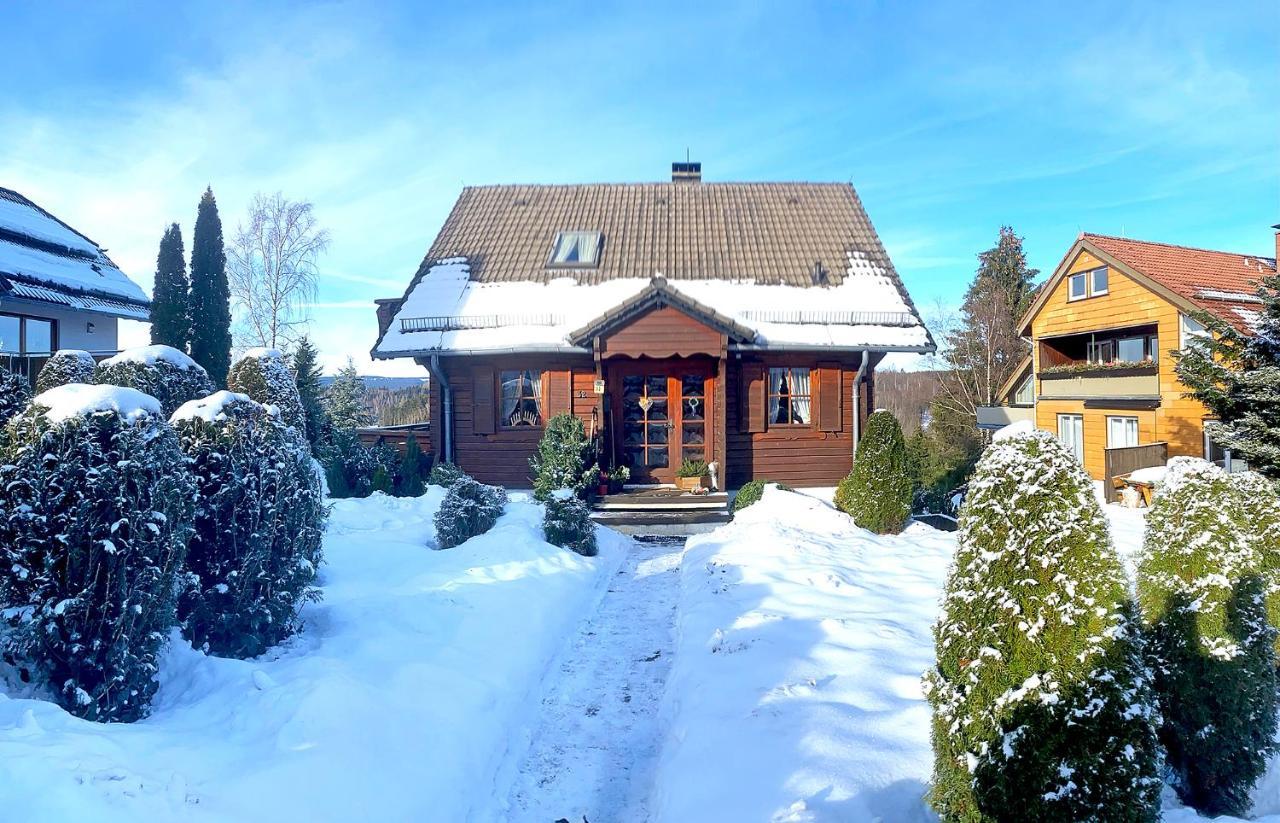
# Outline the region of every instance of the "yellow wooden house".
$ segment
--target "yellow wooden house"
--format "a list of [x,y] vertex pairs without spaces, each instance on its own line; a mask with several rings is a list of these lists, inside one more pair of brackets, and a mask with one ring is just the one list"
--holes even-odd
[[[1231,456],[1205,437],[1206,408],[1190,397],[1174,371],[1173,352],[1185,345],[1189,336],[1206,333],[1193,316],[1205,310],[1248,332],[1262,307],[1256,293],[1258,279],[1275,271],[1276,258],[1209,250],[1082,233],[1040,290],[1022,321],[1022,334],[1032,342],[1030,360],[1006,388],[1007,407],[1021,410],[1038,428],[1054,433],[1074,452],[1094,479],[1104,480],[1115,466],[1151,465],[1153,455],[1192,455],[1234,466]],[[1145,446],[1154,447],[1140,456],[1134,452]]]

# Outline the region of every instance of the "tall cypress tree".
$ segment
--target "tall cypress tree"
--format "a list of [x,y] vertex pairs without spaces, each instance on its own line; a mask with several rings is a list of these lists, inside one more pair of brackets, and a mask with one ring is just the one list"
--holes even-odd
[[219,387],[225,387],[231,359],[230,300],[222,227],[212,189],[207,188],[200,201],[193,236],[191,271],[190,311],[192,322],[189,354],[204,368]]
[[191,328],[189,305],[188,282],[183,242],[178,223],[173,223],[165,232],[160,242],[150,315],[152,343],[167,345],[185,352],[190,338]]
[[314,451],[323,438],[326,427],[326,416],[322,401],[323,391],[320,384],[321,372],[318,362],[318,350],[305,334],[299,341],[292,355],[292,367],[306,422],[306,435]]

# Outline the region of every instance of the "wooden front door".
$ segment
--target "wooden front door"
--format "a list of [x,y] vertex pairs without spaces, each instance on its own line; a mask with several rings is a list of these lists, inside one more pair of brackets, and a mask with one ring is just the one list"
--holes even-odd
[[632,484],[672,483],[683,460],[711,460],[713,379],[710,367],[693,361],[660,361],[652,363],[632,363],[611,367],[610,372],[613,384],[616,456],[619,462],[630,469]]

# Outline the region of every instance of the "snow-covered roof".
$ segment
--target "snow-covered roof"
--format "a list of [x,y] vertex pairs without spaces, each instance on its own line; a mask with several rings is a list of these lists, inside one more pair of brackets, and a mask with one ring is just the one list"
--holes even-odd
[[[590,283],[571,276],[544,281],[479,282],[472,279],[469,260],[458,257],[436,261],[414,283],[372,354],[379,359],[437,352],[480,352],[517,350],[578,352],[586,350],[570,342],[572,333],[652,287],[652,279],[622,278]],[[850,252],[838,285],[804,287],[788,284],[763,284],[747,279],[715,279],[664,281],[664,288],[710,308],[754,334],[754,339],[735,347],[773,349],[826,347],[894,351],[929,351],[934,346],[928,332],[894,276],[861,252]]]
[[104,361],[103,365],[116,365],[126,363],[134,363],[146,365],[152,365],[161,360],[183,370],[199,368],[198,364],[185,353],[175,348],[166,345],[156,344],[147,346],[133,348],[123,351]]
[[113,411],[128,422],[146,416],[160,417],[161,411],[159,400],[136,389],[105,385],[65,384],[48,390],[36,396],[32,403],[47,407],[46,417],[52,422],[61,422],[74,417],[83,417],[99,411]]
[[125,275],[95,243],[17,192],[0,187],[0,299],[51,303],[91,312],[135,319],[147,319],[149,302],[146,293]]

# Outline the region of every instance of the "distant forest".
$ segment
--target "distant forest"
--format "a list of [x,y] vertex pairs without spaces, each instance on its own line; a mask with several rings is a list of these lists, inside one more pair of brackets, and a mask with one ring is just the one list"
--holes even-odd
[[427,384],[422,385],[393,388],[376,387],[368,389],[365,397],[366,405],[373,414],[378,424],[385,426],[429,422],[429,393]]
[[909,372],[885,370],[875,372],[875,404],[880,408],[886,408],[894,413],[907,436],[912,435],[924,423],[927,427],[930,407],[938,390],[941,371],[917,371]]

